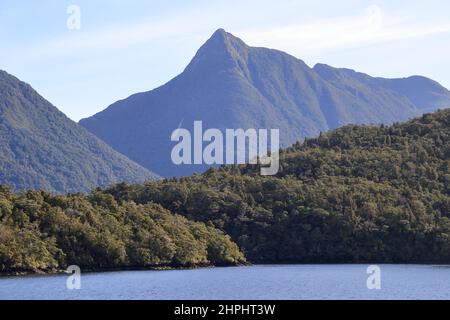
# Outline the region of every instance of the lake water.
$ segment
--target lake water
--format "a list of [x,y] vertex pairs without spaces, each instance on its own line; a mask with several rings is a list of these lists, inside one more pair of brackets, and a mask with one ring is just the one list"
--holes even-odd
[[367,265],[270,265],[264,266],[256,266],[165,271],[133,271],[81,274],[81,290],[67,290],[66,285],[67,275],[47,276],[33,276],[0,278],[0,299],[159,299],[164,300],[193,299],[216,299],[220,300],[235,299],[286,299],[290,300],[303,299],[450,299],[450,266],[408,265],[381,265],[381,290],[368,290],[367,285]]

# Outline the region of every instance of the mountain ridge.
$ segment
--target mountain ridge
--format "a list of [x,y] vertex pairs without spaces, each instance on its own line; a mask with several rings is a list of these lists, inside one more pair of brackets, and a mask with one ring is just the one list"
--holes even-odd
[[54,106],[37,93],[30,85],[4,71],[0,71],[0,169],[0,182],[11,186],[14,190],[41,189],[56,193],[77,192],[85,192],[99,186],[105,186],[123,181],[134,182],[142,182],[148,179],[154,179],[158,177],[147,170],[116,151],[98,138],[71,120]]
[[[409,119],[428,111],[450,106],[450,92],[441,86],[431,86],[432,80],[425,80],[426,90],[421,88],[425,85],[414,78],[404,81],[396,79],[373,78],[367,75],[321,65],[310,68],[304,61],[279,50],[248,46],[242,40],[219,28],[200,48],[182,73],[163,85],[153,90],[136,94],[116,102],[101,112],[89,118],[80,120],[80,124],[116,149],[143,166],[152,169],[163,176],[181,176],[205,170],[207,166],[176,166],[171,164],[170,153],[172,145],[170,139],[171,132],[181,124],[187,129],[192,129],[193,120],[203,120],[204,127],[216,128],[222,130],[226,128],[276,128],[280,130],[281,146],[286,147],[299,140],[348,124],[389,124]],[[417,106],[418,101],[428,101],[431,96],[432,100],[422,107]],[[433,108],[434,102],[440,102]]]

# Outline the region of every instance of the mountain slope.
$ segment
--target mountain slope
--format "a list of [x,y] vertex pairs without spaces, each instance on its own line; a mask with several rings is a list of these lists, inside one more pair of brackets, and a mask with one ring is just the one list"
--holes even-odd
[[229,166],[176,180],[170,179],[133,186],[119,185],[105,191],[121,201],[134,201],[141,204],[156,203],[172,211],[198,221],[213,224],[231,236],[252,263],[450,263],[450,108],[400,124],[389,126],[361,126],[349,125],[321,135],[317,138],[298,143],[280,153],[280,170],[276,176],[261,176],[258,167],[250,165]]
[[[192,130],[193,120],[202,120],[205,128],[231,129],[244,128],[280,128],[281,146],[287,146],[302,138],[316,136],[321,132],[351,123],[390,123],[404,120],[422,114],[424,110],[450,106],[450,92],[427,78],[399,80],[375,79],[363,74],[349,75],[341,69],[328,68],[320,65],[312,69],[302,61],[281,51],[247,46],[243,41],[219,28],[198,51],[184,72],[166,84],[152,91],[137,94],[113,104],[105,110],[87,119],[81,120],[80,124],[118,150],[140,164],[164,176],[180,176],[203,170],[205,166],[174,166],[169,158],[174,144],[170,140],[171,132],[180,126]],[[435,107],[434,101],[440,101]],[[429,100],[430,96],[437,99]]]
[[69,119],[43,98],[27,84],[0,70],[0,183],[10,185],[14,190],[35,189],[42,189],[54,192],[72,192],[87,191],[98,186],[104,186],[123,181],[138,182],[155,178],[153,174],[116,151],[83,128]]
[[0,275],[7,273],[36,272],[53,272],[66,269],[69,265],[76,265],[85,271],[89,270],[105,271],[113,269],[131,269],[204,266],[209,265],[235,265],[245,263],[245,259],[235,243],[225,234],[209,225],[194,222],[168,211],[155,204],[140,205],[130,202],[116,202],[113,198],[96,189],[88,195],[52,195],[42,191],[29,191],[15,194],[0,184],[0,206],[2,217],[0,224]]
[[[313,69],[323,78],[342,89],[355,92],[356,95],[372,90],[385,91],[387,90],[394,94],[400,95],[407,99],[422,113],[436,111],[437,109],[450,107],[449,102],[450,96],[450,92],[438,83],[422,76],[412,76],[407,78],[397,79],[374,78],[362,73],[356,72],[353,70],[342,68],[336,68],[323,64],[317,64]],[[372,101],[378,98],[375,96],[371,96]]]

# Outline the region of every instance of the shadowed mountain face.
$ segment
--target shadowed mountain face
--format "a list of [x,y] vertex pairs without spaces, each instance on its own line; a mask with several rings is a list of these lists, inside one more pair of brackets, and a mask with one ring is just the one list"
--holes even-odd
[[98,186],[104,186],[123,181],[139,182],[156,178],[156,176],[116,151],[83,128],[69,119],[41,96],[27,84],[0,70],[0,183],[10,185],[14,190],[39,189],[60,193],[88,191]]
[[346,90],[362,97],[368,98],[374,103],[383,98],[382,94],[389,94],[400,95],[408,100],[421,113],[436,111],[437,109],[450,107],[450,92],[438,83],[425,77],[419,76],[413,76],[401,79],[396,79],[374,78],[362,73],[356,72],[349,69],[340,69],[331,67],[324,64],[318,64],[312,69],[324,79],[343,90]]
[[199,50],[184,72],[166,84],[152,91],[137,94],[115,103],[103,111],[90,118],[82,120],[80,124],[118,150],[143,166],[151,169],[163,176],[180,176],[203,170],[204,166],[183,165],[179,166],[173,165],[170,156],[171,150],[175,143],[170,141],[171,132],[180,126],[192,130],[193,120],[202,120],[204,128],[232,129],[243,128],[280,128],[281,146],[287,146],[300,139],[316,136],[321,132],[348,124],[383,123],[387,124],[408,119],[424,112],[450,106],[450,92],[432,80],[420,77],[393,80],[376,78],[349,70],[320,65],[310,68],[302,61],[281,51],[247,46],[243,41],[219,28]]

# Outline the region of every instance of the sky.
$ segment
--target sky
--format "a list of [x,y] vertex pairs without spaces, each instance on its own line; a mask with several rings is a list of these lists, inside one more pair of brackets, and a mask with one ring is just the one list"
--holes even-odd
[[[38,1],[20,0],[0,0],[0,68],[30,84],[44,97],[75,121],[97,113],[116,101],[138,92],[148,91],[165,83],[183,71],[198,49],[218,28],[223,28],[253,46],[261,46],[283,50],[313,66],[317,63],[324,63],[337,67],[346,67],[380,77],[404,77],[412,75],[428,76],[450,89],[450,1],[434,0],[385,1],[343,0],[247,0],[199,0],[195,1],[183,0],[160,1],[138,0],[42,0]],[[79,28],[74,28],[74,16],[73,6],[79,9]]]

